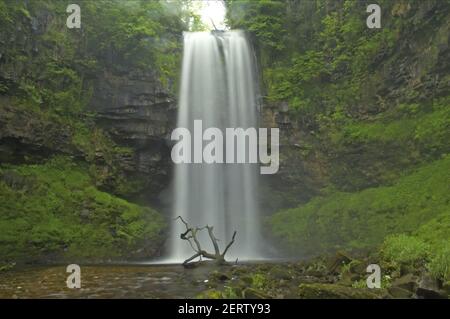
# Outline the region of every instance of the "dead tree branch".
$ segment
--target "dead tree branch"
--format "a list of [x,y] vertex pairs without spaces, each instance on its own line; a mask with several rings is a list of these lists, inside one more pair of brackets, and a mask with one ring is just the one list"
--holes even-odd
[[[213,231],[214,227],[207,225],[203,227],[190,227],[188,223],[180,216],[174,219],[179,220],[185,225],[186,229],[184,233],[180,234],[180,239],[188,241],[195,254],[183,262],[184,266],[188,265],[194,259],[203,257],[209,259],[215,260],[219,264],[225,263],[225,255],[229,249],[234,243],[237,232],[234,231],[231,241],[227,245],[221,254],[218,242],[219,241],[214,235]],[[197,233],[205,229],[207,229],[208,234],[214,248],[214,253],[210,253],[202,249],[200,242],[197,238]]]

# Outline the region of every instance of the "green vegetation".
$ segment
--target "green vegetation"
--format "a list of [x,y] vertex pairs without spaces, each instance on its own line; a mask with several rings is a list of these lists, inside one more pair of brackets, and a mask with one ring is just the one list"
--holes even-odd
[[[425,267],[437,278],[448,281],[450,199],[448,189],[450,165],[450,90],[448,84],[448,41],[450,10],[448,3],[411,1],[378,1],[383,13],[382,29],[369,29],[365,26],[367,1],[283,1],[241,1],[229,2],[227,17],[232,27],[249,30],[260,59],[266,103],[271,105],[288,104],[290,121],[299,125],[304,140],[295,142],[308,145],[308,153],[281,157],[282,165],[284,158],[302,165],[318,158],[325,163],[321,168],[327,176],[319,195],[295,208],[280,211],[267,219],[267,223],[274,236],[288,252],[298,255],[310,255],[342,249],[360,251],[381,248],[381,256],[390,263],[410,265],[416,264]],[[434,14],[425,20],[422,15],[430,8],[426,5],[433,7]],[[306,173],[296,182],[301,183],[311,180]],[[288,193],[284,198],[292,202],[291,198],[302,194]],[[441,80],[434,82],[430,80],[437,77]],[[290,162],[287,167],[294,167]]]
[[[394,185],[369,188],[355,193],[334,192],[327,196],[315,198],[306,204],[289,210],[278,212],[270,218],[271,230],[276,237],[282,240],[291,251],[300,254],[308,254],[345,248],[350,249],[360,249],[373,248],[380,245],[386,235],[391,234],[414,231],[427,222],[441,215],[448,215],[450,208],[450,198],[448,190],[448,182],[450,178],[450,156],[421,167],[417,171],[400,178]],[[449,228],[442,224],[443,232],[450,232]]]
[[386,144],[394,142],[399,144],[404,143],[411,143],[410,149],[421,152],[421,156],[432,158],[437,155],[450,151],[448,141],[450,138],[450,96],[432,101],[432,105],[404,104],[400,105],[389,114],[381,114],[379,118],[375,118],[368,122],[357,121],[349,122],[332,137],[336,146],[355,143],[368,144],[373,143]]
[[400,269],[403,265],[412,269],[419,269],[424,266],[428,269],[432,276],[445,282],[450,278],[450,216],[447,209],[444,213],[424,224],[416,231],[409,235],[404,234],[388,236],[385,240],[381,248],[380,252],[382,259],[388,262],[395,268]]
[[388,236],[385,241],[381,249],[381,253],[383,257],[387,260],[392,261],[399,263],[412,264],[420,262],[424,260],[428,254],[429,250],[429,246],[424,242],[420,239],[412,236],[402,235]]
[[428,268],[430,272],[435,278],[440,279],[447,282],[450,278],[450,255],[449,242],[447,242],[445,247],[441,250],[437,251],[434,255],[430,257],[430,261],[428,265]]
[[[448,224],[444,226],[446,232],[445,237],[440,237],[438,241],[427,241],[419,234],[415,236],[403,235],[405,234],[389,236],[385,239],[380,252],[383,259],[399,270],[403,266],[409,267],[415,269],[425,266],[435,278],[445,281],[450,278],[450,256],[449,249],[450,245],[449,228]],[[424,225],[424,227],[429,228],[431,224],[436,224],[432,222]]]
[[143,246],[150,252],[158,247],[165,224],[161,216],[149,208],[141,207],[100,191],[93,186],[92,180],[86,172],[86,165],[78,165],[64,157],[57,157],[41,165],[10,166],[0,169],[0,196],[2,204],[0,208],[0,260],[11,260],[32,259],[53,258],[103,260],[109,258],[140,256],[136,251]]
[[117,146],[97,124],[95,115],[86,109],[91,100],[95,82],[100,73],[120,74],[132,70],[152,75],[167,92],[176,92],[181,56],[181,32],[188,29],[194,16],[188,2],[142,1],[119,1],[115,0],[95,1],[85,1],[82,5],[82,29],[70,29],[66,27],[67,3],[52,0],[28,1],[15,1],[1,0],[0,33],[0,91],[6,102],[0,104],[0,110],[6,106],[29,112],[33,118],[58,124],[61,131],[69,130],[72,137],[72,148],[81,153],[85,160],[91,164],[89,171],[96,184],[118,195],[130,197],[134,195],[138,186],[142,187],[144,182],[122,174],[119,160],[124,157],[132,158],[134,154],[131,149]]
[[[308,195],[289,192],[290,184],[276,193],[278,202],[301,203],[298,207],[280,211],[267,218],[267,226],[279,245],[296,256],[306,256],[343,250],[379,252],[379,258],[398,275],[405,269],[425,269],[442,282],[450,280],[450,200],[448,184],[450,177],[450,104],[449,45],[450,5],[445,1],[377,1],[383,9],[382,29],[368,29],[365,22],[367,1],[341,0],[290,1],[286,0],[231,0],[226,2],[228,25],[249,31],[259,60],[265,102],[275,110],[286,103],[290,108],[285,115],[295,132],[281,146],[302,146],[291,157],[287,148],[282,148],[281,163],[293,160],[287,168],[296,172],[282,172],[294,183],[308,183]],[[127,175],[121,165],[134,156],[132,148],[117,145],[96,122],[96,114],[87,111],[98,74],[123,74],[131,70],[150,74],[166,92],[177,92],[183,30],[202,30],[201,22],[192,12],[192,1],[127,1],[111,0],[82,2],[82,30],[69,30],[65,25],[67,3],[53,0],[29,1],[0,1],[0,120],[12,121],[10,109],[29,121],[16,126],[38,126],[43,133],[37,142],[57,156],[25,154],[23,162],[0,162],[0,261],[80,259],[101,260],[112,258],[150,256],[158,249],[165,226],[161,216],[154,210],[136,205],[118,197],[131,198],[147,181]],[[291,276],[257,271],[245,278],[241,292],[229,287],[204,293],[206,297],[260,296]],[[304,296],[351,296],[354,290],[320,284],[299,287]],[[364,279],[350,279],[354,287],[363,287]],[[349,263],[342,272],[348,275],[356,264]],[[388,288],[392,278],[383,277],[383,287]],[[298,136],[305,140],[293,141]]]
[[[68,3],[53,0],[25,1],[0,0],[0,120],[8,123],[12,135],[17,134],[12,123],[17,123],[20,135],[31,136],[39,151],[24,149],[22,158],[6,155],[0,164],[0,196],[2,203],[0,210],[0,260],[21,260],[54,261],[63,258],[102,260],[121,257],[151,257],[160,243],[164,223],[161,216],[150,208],[141,207],[114,196],[131,198],[143,189],[146,182],[142,178],[132,176],[122,167],[136,156],[131,148],[120,146],[98,125],[96,115],[88,111],[96,79],[102,74],[121,74],[135,70],[152,76],[157,84],[168,92],[176,92],[181,56],[181,34],[191,26],[200,27],[188,1],[175,2],[138,0],[134,1],[105,0],[101,1],[82,1],[81,29],[68,29],[66,25]],[[55,154],[65,154],[54,159],[48,158]]]

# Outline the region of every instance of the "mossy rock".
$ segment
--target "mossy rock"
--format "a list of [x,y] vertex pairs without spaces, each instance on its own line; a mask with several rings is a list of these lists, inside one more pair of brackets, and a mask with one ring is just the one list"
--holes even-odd
[[272,297],[264,292],[260,290],[252,288],[247,288],[242,292],[243,298],[248,299],[272,299]]
[[241,281],[246,285],[252,285],[253,283],[253,278],[251,276],[247,275],[241,277]]
[[210,289],[203,292],[202,292],[198,295],[197,296],[198,299],[222,299],[222,292],[218,290],[214,289]]
[[418,282],[418,277],[417,277],[412,274],[407,274],[403,276],[394,281],[392,284],[393,287],[398,287],[409,291],[413,291],[417,288]]
[[357,288],[353,288],[335,284],[300,284],[298,291],[298,296],[303,299],[377,299],[381,297],[379,295],[367,289]]
[[349,265],[350,271],[351,273],[356,274],[363,275],[367,274],[366,269],[368,264],[370,264],[369,262],[365,262],[358,260],[353,260]]
[[270,277],[274,278],[272,279],[283,280],[288,280],[292,279],[292,275],[290,273],[288,268],[284,267],[274,267],[269,273]]
[[392,287],[388,288],[388,290],[389,294],[394,298],[399,299],[407,299],[411,298],[413,294],[411,291],[404,289],[400,287]]
[[353,259],[346,253],[342,251],[338,251],[334,257],[328,260],[327,264],[328,272],[331,273],[339,273],[344,265],[351,263]]

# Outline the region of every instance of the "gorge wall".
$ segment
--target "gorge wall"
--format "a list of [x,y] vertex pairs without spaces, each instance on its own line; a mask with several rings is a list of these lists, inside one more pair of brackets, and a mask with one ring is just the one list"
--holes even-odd
[[262,126],[280,127],[280,172],[266,178],[269,186],[263,197],[270,211],[280,210],[268,218],[267,229],[289,254],[307,255],[338,250],[365,250],[380,246],[387,235],[401,233],[417,236],[428,224],[442,223],[435,238],[429,240],[437,251],[447,243],[449,199],[444,190],[448,178],[449,126],[449,36],[450,8],[447,2],[431,1],[377,1],[382,10],[382,29],[368,29],[366,25],[366,8],[370,1],[273,1],[262,3],[235,1],[228,3],[228,18],[232,27],[245,29],[252,33],[258,53],[265,92]]
[[82,29],[67,29],[66,24],[66,6],[59,1],[0,1],[0,149],[0,195],[2,203],[0,210],[0,260],[52,262],[63,259],[94,260],[149,258],[160,253],[166,227],[165,217],[148,206],[158,206],[158,195],[168,184],[171,172],[169,148],[166,141],[174,122],[174,94],[181,53],[181,34],[187,27],[184,21],[189,14],[181,7],[181,3],[166,4],[162,2],[108,3],[85,2],[82,7]]
[[[264,95],[260,123],[261,127],[280,127],[280,167],[278,174],[264,177],[259,201],[264,209],[267,235],[274,238],[279,248],[292,256],[302,256],[339,250],[365,250],[380,246],[389,235],[404,234],[431,245],[430,251],[442,251],[448,244],[450,231],[448,183],[450,139],[449,133],[450,53],[449,42],[450,8],[446,1],[378,1],[383,11],[382,29],[369,31],[365,26],[367,1],[287,1],[229,1],[227,5],[230,27],[243,29],[251,33],[258,58]],[[103,260],[122,258],[145,258],[158,255],[165,238],[165,217],[148,206],[159,207],[161,194],[171,181],[171,164],[168,137],[175,124],[177,83],[181,53],[181,37],[188,14],[180,7],[170,8],[153,1],[125,8],[118,4],[101,6],[92,1],[83,6],[83,29],[71,31],[65,27],[66,7],[55,1],[4,1],[0,2],[0,195],[0,251],[2,260],[52,261],[68,258]],[[425,229],[434,229],[433,236],[425,237]]]

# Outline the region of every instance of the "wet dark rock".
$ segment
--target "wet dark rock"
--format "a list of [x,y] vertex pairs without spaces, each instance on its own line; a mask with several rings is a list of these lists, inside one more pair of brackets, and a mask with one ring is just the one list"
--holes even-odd
[[430,275],[426,273],[424,274],[423,274],[419,281],[419,285],[416,291],[416,295],[420,298],[429,299],[445,299],[447,298],[447,294],[443,291],[439,289],[439,284],[437,280]]
[[403,299],[407,299],[412,297],[413,293],[410,291],[409,290],[398,287],[390,287],[388,290],[389,294],[394,298]]
[[442,288],[445,293],[446,293],[449,298],[450,298],[450,281],[448,281],[444,283]]
[[366,275],[367,273],[366,268],[367,270],[367,266],[371,263],[366,260],[364,261],[356,260],[352,260],[352,261],[349,266],[350,266],[350,272],[354,274],[362,275]]
[[216,271],[210,275],[210,279],[212,280],[221,281],[221,282],[226,281],[231,279],[231,276],[229,274]]
[[352,259],[349,255],[344,252],[340,251],[338,251],[334,257],[329,260],[327,265],[328,271],[331,274],[339,273],[341,270],[342,266],[349,264],[352,260]]
[[408,290],[409,291],[415,291],[418,285],[418,277],[417,277],[412,274],[407,274],[395,280],[392,284],[393,287],[397,287]]
[[[271,213],[282,208],[292,207],[305,202],[314,196],[318,195],[323,187],[328,181],[323,154],[321,154],[318,147],[311,147],[311,138],[299,116],[295,114],[295,111],[289,110],[285,102],[278,104],[265,103],[260,114],[261,127],[276,127],[280,128],[280,155],[281,153],[279,171],[275,174],[261,176],[264,182],[260,194],[261,207]],[[304,156],[299,156],[300,151],[304,153]]]
[[35,162],[40,160],[44,160],[53,155],[58,154],[72,154],[70,155],[82,154],[72,145],[72,133],[69,128],[45,119],[37,118],[34,113],[8,106],[3,106],[0,110],[0,162],[8,163],[25,163],[30,157]]
[[147,72],[131,68],[119,71],[113,69],[106,71],[99,75],[95,81],[93,96],[89,108],[96,113],[96,121],[98,125],[106,130],[116,143],[133,149],[134,153],[132,158],[127,159],[130,174],[142,177],[146,182],[142,187],[142,192],[145,188],[145,195],[156,198],[159,194],[168,184],[170,179],[171,167],[169,138],[171,132],[175,125],[176,115],[176,103],[171,94],[160,83],[158,76],[151,71]]

